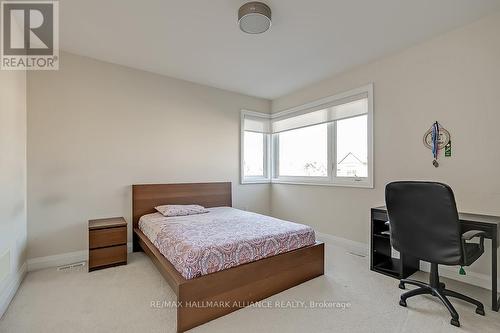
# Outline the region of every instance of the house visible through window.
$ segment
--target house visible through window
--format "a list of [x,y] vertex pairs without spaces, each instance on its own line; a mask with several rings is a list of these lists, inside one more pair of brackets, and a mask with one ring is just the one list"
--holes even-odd
[[337,121],[336,130],[336,153],[337,160],[336,169],[336,177],[345,177],[364,178],[368,177],[368,160],[367,115],[360,116]]

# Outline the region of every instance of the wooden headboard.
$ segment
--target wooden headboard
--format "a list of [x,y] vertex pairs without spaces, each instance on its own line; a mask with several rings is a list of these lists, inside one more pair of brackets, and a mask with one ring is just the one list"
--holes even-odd
[[140,217],[146,214],[155,212],[154,206],[169,204],[198,204],[205,207],[232,206],[231,182],[215,182],[213,183],[196,183],[174,184],[155,184],[133,185],[132,192],[133,227],[136,228]]

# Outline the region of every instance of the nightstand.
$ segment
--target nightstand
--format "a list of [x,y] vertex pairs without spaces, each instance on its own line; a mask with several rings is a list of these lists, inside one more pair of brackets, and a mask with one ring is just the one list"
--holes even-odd
[[127,264],[127,223],[123,217],[117,217],[113,218],[107,218],[103,219],[89,220],[88,224],[89,234],[89,272],[95,270],[114,266]]

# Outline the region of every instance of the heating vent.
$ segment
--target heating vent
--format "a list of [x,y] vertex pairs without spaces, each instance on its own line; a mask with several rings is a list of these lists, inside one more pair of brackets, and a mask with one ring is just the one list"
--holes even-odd
[[348,254],[354,256],[365,258],[366,256],[367,255],[352,252],[348,251],[349,252],[345,252]]
[[83,269],[86,263],[84,262],[78,262],[80,263],[75,263],[61,266],[57,267],[57,271],[66,271],[81,270]]

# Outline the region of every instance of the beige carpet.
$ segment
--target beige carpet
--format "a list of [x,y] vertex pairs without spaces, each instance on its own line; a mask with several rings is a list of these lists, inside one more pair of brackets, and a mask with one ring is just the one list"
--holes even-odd
[[[368,271],[368,259],[347,254],[345,249],[327,245],[326,275],[269,298],[269,305],[279,301],[308,301],[345,302],[350,307],[342,309],[266,308],[245,308],[192,330],[198,332],[398,332],[500,332],[500,314],[490,311],[490,293],[486,290],[444,279],[450,288],[480,299],[486,306],[486,318],[475,314],[474,307],[460,301],[452,301],[460,315],[462,327],[458,329],[450,325],[448,312],[436,299],[429,296],[420,296],[408,300],[408,309],[398,306],[399,291],[396,280]],[[29,273],[23,283],[5,315],[0,321],[0,332],[175,332],[175,309],[151,307],[151,301],[175,300],[174,294],[147,257],[140,253],[129,256],[129,265],[89,273],[82,271],[61,272],[54,269],[48,269]],[[422,272],[415,276],[420,279],[427,278]]]

